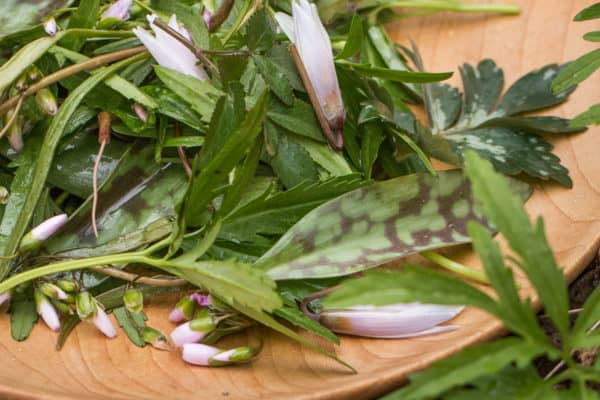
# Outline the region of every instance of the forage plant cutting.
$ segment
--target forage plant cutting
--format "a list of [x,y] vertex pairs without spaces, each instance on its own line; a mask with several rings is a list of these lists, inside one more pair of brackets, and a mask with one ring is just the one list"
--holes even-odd
[[[330,350],[340,343],[338,334],[385,339],[418,337],[465,329],[455,319],[471,301],[443,301],[435,296],[399,295],[371,301],[358,289],[361,279],[383,287],[385,265],[413,255],[431,261],[463,285],[495,285],[494,275],[460,264],[439,253],[439,249],[473,242],[504,227],[483,197],[479,181],[461,167],[478,163],[505,175],[506,194],[520,206],[531,195],[531,184],[573,186],[572,178],[543,134],[580,134],[586,127],[561,117],[537,113],[567,101],[576,86],[552,82],[571,68],[556,64],[542,65],[506,86],[501,61],[486,60],[460,66],[461,89],[444,83],[453,72],[429,70],[416,42],[409,47],[393,44],[382,23],[394,18],[444,11],[464,13],[519,14],[516,5],[442,1],[321,1],[59,0],[0,28],[0,117],[0,186],[0,300],[7,305],[14,340],[26,341],[32,329],[48,329],[60,349],[82,321],[92,324],[108,339],[125,334],[135,346],[174,352],[186,363],[207,367],[231,366],[260,358],[263,326],[356,370]],[[173,327],[164,333],[144,313],[145,301],[176,297],[168,317]],[[221,339],[248,330],[255,342],[228,348]],[[10,1],[4,13],[23,14],[25,4]],[[433,158],[453,166],[447,171],[436,170]]]

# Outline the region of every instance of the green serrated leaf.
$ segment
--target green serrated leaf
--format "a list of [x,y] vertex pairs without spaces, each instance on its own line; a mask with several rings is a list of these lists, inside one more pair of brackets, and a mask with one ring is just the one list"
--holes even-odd
[[565,67],[556,78],[552,81],[552,91],[555,93],[560,93],[583,81],[587,78],[600,67],[600,49],[596,49],[580,57]]
[[410,375],[410,385],[382,398],[381,400],[413,400],[429,398],[434,398],[447,390],[460,385],[468,383],[477,378],[494,374],[513,362],[522,367],[540,354],[540,349],[536,346],[521,339],[515,338],[505,338],[490,343],[474,346],[466,349],[456,355],[438,362],[424,371]]
[[277,145],[274,156],[271,157],[270,163],[276,175],[281,181],[285,187],[291,188],[303,182],[316,183],[319,179],[319,173],[317,164],[310,156],[308,152],[299,142],[294,136],[280,131],[277,137]]
[[426,100],[425,104],[430,126],[434,132],[438,132],[448,129],[457,119],[461,109],[461,97],[458,89],[446,84],[427,84],[424,89],[424,93]]
[[568,313],[568,298],[565,279],[562,272],[558,267],[544,234],[543,223],[540,218],[536,224],[532,224],[518,197],[512,193],[507,180],[499,174],[494,171],[490,163],[478,157],[476,153],[470,152],[465,155],[465,170],[472,183],[474,195],[481,204],[485,214],[505,237],[513,250],[518,254],[520,261],[520,266],[536,289],[548,315],[554,323],[561,334],[567,337],[569,328]]
[[271,48],[275,39],[275,34],[271,25],[270,19],[265,9],[260,9],[251,17],[247,24],[246,31],[246,39],[248,48],[252,51],[265,51]]
[[295,303],[285,301],[283,307],[275,311],[274,315],[284,319],[294,325],[322,337],[335,344],[340,344],[339,338],[335,334],[315,320],[309,318],[299,310]]
[[363,35],[363,30],[361,17],[355,13],[352,18],[348,34],[342,51],[335,56],[335,59],[345,59],[350,58],[357,54],[360,50],[362,46]]
[[464,91],[464,97],[462,111],[457,125],[478,125],[481,121],[481,117],[485,118],[490,113],[497,102],[504,84],[504,75],[502,70],[490,59],[485,59],[478,64],[476,69],[469,64],[465,64],[460,68],[460,72],[463,83]]
[[469,241],[466,230],[466,221],[473,220],[484,221],[472,200],[468,183],[460,171],[449,171],[433,176],[429,174],[416,174],[376,183],[345,194],[313,210],[288,231],[258,262],[258,266],[268,271],[269,275],[276,280],[287,279],[320,278],[346,275],[382,264],[417,252]]
[[276,63],[272,61],[267,57],[258,55],[254,55],[252,58],[260,74],[266,83],[277,97],[280,100],[286,105],[290,106],[294,103],[293,89],[287,79],[285,74]]

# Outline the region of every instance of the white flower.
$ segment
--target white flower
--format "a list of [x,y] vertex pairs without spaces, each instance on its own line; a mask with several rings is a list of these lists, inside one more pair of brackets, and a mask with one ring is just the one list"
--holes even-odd
[[111,320],[106,313],[101,307],[97,307],[96,315],[92,319],[93,324],[108,338],[113,338],[117,336],[116,330]]
[[406,304],[396,304],[385,306],[358,306],[341,309],[324,309],[320,315],[320,322],[335,332],[353,335],[377,338],[405,338],[439,333],[457,329],[454,325],[437,326],[452,319],[464,309],[460,306],[448,306],[413,303]]
[[37,312],[42,319],[48,327],[52,330],[56,332],[60,330],[61,325],[60,320],[58,313],[46,296],[45,296],[39,291],[37,289],[34,293],[34,296],[36,307]]
[[[133,32],[148,50],[159,65],[172,69],[181,73],[195,77],[202,80],[208,79],[206,73],[202,67],[197,65],[198,60],[194,53],[173,37],[166,32],[155,26],[154,22],[157,16],[153,14],[147,17],[151,27],[155,34],[154,36],[144,29],[139,27],[133,29]],[[169,23],[170,27],[188,39],[190,39],[189,33],[178,23],[175,15],[173,15]]]
[[183,344],[183,349],[182,356],[183,360],[191,364],[203,366],[221,366],[247,362],[251,360],[255,355],[256,351],[250,347],[246,346],[239,347],[227,350],[223,350],[212,346],[198,343]]
[[293,1],[292,7],[293,17],[279,12],[275,15],[278,24],[295,46],[302,64],[298,69],[304,69],[309,82],[304,82],[306,86],[311,86],[314,91],[314,99],[311,95],[312,106],[320,110],[325,121],[320,121],[326,136],[331,146],[336,149],[341,149],[343,145],[342,131],[345,117],[345,113],[333,59],[333,53],[329,37],[320,19],[315,5],[310,3],[306,0]]

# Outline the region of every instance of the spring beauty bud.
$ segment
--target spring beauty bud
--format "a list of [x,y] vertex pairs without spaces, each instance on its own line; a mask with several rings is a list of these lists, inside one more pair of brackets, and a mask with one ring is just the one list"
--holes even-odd
[[[202,80],[207,79],[207,75],[203,68],[197,65],[199,61],[195,54],[176,39],[166,32],[155,26],[154,22],[158,16],[154,14],[147,17],[151,28],[154,32],[154,36],[142,28],[138,27],[133,29],[134,33],[147,49],[159,65],[196,78]],[[178,23],[175,15],[173,15],[169,23],[169,27],[176,31],[189,40],[191,40],[188,32]]]
[[252,347],[244,346],[228,350],[224,350],[208,345],[198,343],[184,344],[182,355],[183,360],[191,364],[203,366],[223,366],[242,363],[250,361],[255,356],[256,352]]
[[151,327],[145,326],[142,331],[142,337],[145,342],[160,350],[164,350],[168,351],[171,349],[168,343],[165,335],[161,332]]
[[76,292],[79,288],[78,284],[77,283],[74,279],[67,278],[63,278],[58,280],[57,279],[56,285],[64,291],[67,292]]
[[189,296],[184,296],[176,305],[169,315],[169,321],[174,323],[178,323],[183,321],[192,319],[196,308],[196,302],[192,300]]
[[176,347],[180,347],[187,343],[196,343],[202,340],[204,337],[215,329],[217,325],[207,309],[199,313],[199,317],[183,324],[179,325],[176,329],[171,332],[171,339]]
[[68,296],[61,288],[54,284],[49,282],[45,282],[40,285],[40,291],[46,296],[52,299],[61,300],[66,300]]
[[56,310],[50,302],[48,298],[39,290],[34,290],[34,298],[37,312],[42,319],[49,328],[54,331],[59,331],[61,326],[59,316]]
[[196,302],[197,305],[201,307],[210,307],[212,304],[212,300],[210,295],[201,293],[192,293],[189,297],[192,301]]
[[459,306],[448,306],[413,303],[395,304],[384,306],[357,306],[341,309],[326,309],[322,310],[319,321],[334,332],[366,337],[381,338],[406,338],[439,333],[454,330],[458,326],[437,326],[440,324],[449,321],[462,311],[463,307]]
[[104,12],[98,25],[99,29],[108,29],[116,25],[129,19],[129,12],[131,5],[132,7],[133,0],[117,0]]
[[90,293],[86,291],[81,291],[76,296],[76,308],[77,314],[81,320],[86,321],[92,320],[97,313],[98,309],[97,305],[95,300]]
[[11,292],[9,291],[7,291],[0,294],[0,306],[4,304],[8,301],[9,301],[11,296]]
[[39,109],[49,116],[54,116],[58,111],[58,105],[55,97],[51,90],[47,88],[43,88],[38,91],[35,96],[35,101]]
[[50,218],[38,225],[29,232],[22,238],[19,250],[21,252],[37,249],[41,244],[57,231],[66,223],[68,218],[66,214],[60,214]]
[[55,36],[55,33],[56,35],[58,29],[56,21],[54,17],[50,16],[45,19],[43,23],[43,27],[46,33],[50,36]]
[[134,289],[128,289],[125,293],[123,297],[123,301],[126,309],[131,312],[136,313],[143,311],[143,294],[140,290]]
[[146,110],[144,106],[138,103],[134,103],[132,107],[133,110],[137,116],[142,122],[146,123],[148,119],[148,115]]
[[320,19],[315,5],[310,3],[306,0],[292,0],[292,17],[284,13],[278,12],[274,15],[278,24],[293,44],[291,48],[293,57],[325,135],[331,147],[337,150],[343,149],[343,139],[342,132],[345,119],[345,112],[333,59],[333,53],[329,37]]
[[93,324],[108,338],[114,338],[117,336],[117,332],[111,320],[106,313],[102,307],[97,306],[97,310],[96,314],[92,319]]

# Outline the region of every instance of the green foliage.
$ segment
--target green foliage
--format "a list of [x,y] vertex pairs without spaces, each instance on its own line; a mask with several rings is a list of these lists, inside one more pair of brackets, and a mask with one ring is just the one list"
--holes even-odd
[[26,340],[38,318],[35,303],[33,297],[33,292],[30,287],[12,294],[10,314],[11,328],[11,335],[14,340],[21,341]]
[[[596,49],[581,56],[574,61],[563,70],[556,78],[552,84],[552,89],[556,92],[575,85],[583,81],[600,68],[600,49]],[[571,124],[572,128],[582,128],[588,125],[600,125],[600,103],[593,106],[588,110],[580,114],[574,118]],[[595,3],[582,10],[575,16],[574,21],[585,21],[600,18],[600,3]],[[596,42],[600,41],[600,33],[597,31],[587,33],[584,37],[585,40]]]
[[142,337],[142,329],[146,326],[145,322],[147,318],[143,312],[139,313],[133,313],[129,311],[124,307],[114,308],[112,312],[116,319],[119,325],[133,344],[139,347],[144,347],[146,343]]
[[[411,384],[384,399],[475,398],[549,398],[560,395],[550,390],[555,383],[572,380],[577,389],[585,391],[585,381],[597,382],[600,378],[576,366],[571,358],[573,349],[593,346],[598,343],[597,335],[589,334],[590,327],[600,318],[598,302],[600,295],[598,290],[589,298],[572,331],[569,327],[566,280],[556,263],[545,237],[542,222],[531,223],[518,197],[511,192],[508,180],[495,172],[491,164],[472,152],[465,154],[467,174],[472,182],[474,195],[487,217],[504,236],[516,255],[511,261],[525,273],[545,307],[545,311],[562,336],[562,348],[556,348],[546,335],[536,319],[535,312],[529,300],[520,298],[512,272],[506,265],[499,248],[486,229],[474,222],[470,222],[469,233],[495,293],[495,301],[481,290],[447,274],[413,267],[400,271],[371,271],[364,277],[346,281],[341,288],[328,296],[324,303],[327,307],[340,307],[362,304],[378,305],[416,301],[441,304],[466,304],[482,309],[496,316],[518,336],[474,346],[435,364],[427,370],[411,375]],[[549,381],[544,381],[526,365],[540,355],[565,361],[569,368]],[[501,386],[507,380],[516,380],[514,369],[527,369],[528,375],[523,376],[523,387]],[[567,392],[558,392],[568,397]]]

